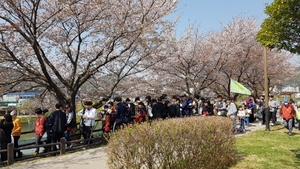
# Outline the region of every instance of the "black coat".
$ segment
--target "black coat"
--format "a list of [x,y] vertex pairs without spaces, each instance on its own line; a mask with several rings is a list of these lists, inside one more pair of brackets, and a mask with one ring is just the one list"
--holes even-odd
[[52,132],[57,133],[65,132],[67,123],[66,114],[60,110],[57,110],[52,113],[51,112],[50,119],[50,124],[52,131]]
[[213,107],[209,105],[210,106],[203,106],[202,115],[204,111],[205,112],[208,112],[207,116],[208,115],[214,115],[213,108]]
[[159,102],[160,103],[158,103],[154,105],[153,104],[152,111],[153,116],[152,119],[166,118],[165,117],[167,116],[166,111],[166,106],[163,104]]
[[115,119],[120,119],[124,120],[125,116],[126,118],[127,110],[126,105],[123,103],[121,102],[117,104],[116,107],[116,114]]
[[3,131],[2,135],[3,134],[5,135],[1,136],[1,143],[5,144],[10,143],[12,142],[11,137],[12,130],[14,126],[12,122],[5,123],[5,120],[4,119],[0,121],[0,127]]
[[176,105],[170,105],[172,106],[168,107],[168,116],[172,118],[173,117],[179,117],[178,114],[176,107]]
[[130,106],[129,107],[127,103],[126,106],[127,112],[127,116],[131,118],[131,117],[135,116],[136,112],[135,111],[135,105],[133,103],[129,103]]

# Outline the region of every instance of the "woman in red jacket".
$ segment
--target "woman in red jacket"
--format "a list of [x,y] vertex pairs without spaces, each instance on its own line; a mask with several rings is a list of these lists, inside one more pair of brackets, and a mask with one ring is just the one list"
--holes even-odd
[[[35,140],[36,144],[37,145],[38,145],[42,144],[41,140],[43,135],[44,135],[45,131],[45,125],[46,119],[44,115],[42,114],[42,110],[39,108],[38,107],[35,111],[35,112],[37,116],[37,118],[35,122],[35,125],[34,129],[36,136]],[[36,155],[39,153],[39,147],[38,147],[33,155],[35,156]]]
[[293,106],[286,97],[284,100],[284,104],[281,107],[280,114],[281,118],[282,116],[284,121],[284,126],[289,130],[288,134],[290,135],[288,136],[292,136],[293,124],[293,120],[295,116],[296,118],[296,113]]

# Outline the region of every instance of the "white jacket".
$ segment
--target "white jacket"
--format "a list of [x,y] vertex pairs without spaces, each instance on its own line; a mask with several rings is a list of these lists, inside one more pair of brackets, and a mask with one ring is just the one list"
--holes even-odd
[[97,117],[98,113],[96,109],[94,108],[90,108],[92,109],[87,110],[89,109],[83,109],[77,113],[78,116],[82,116],[83,117],[80,123],[81,126],[82,124],[81,125],[82,121],[85,125],[86,126],[94,126],[95,124],[95,118]]

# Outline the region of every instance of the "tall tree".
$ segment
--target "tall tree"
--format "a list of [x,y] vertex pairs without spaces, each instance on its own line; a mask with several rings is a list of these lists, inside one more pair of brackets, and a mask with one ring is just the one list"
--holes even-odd
[[[229,23],[223,25],[223,29],[219,32],[211,33],[208,41],[213,44],[217,48],[218,54],[222,56],[222,68],[216,73],[220,76],[211,87],[215,92],[224,96],[228,97],[230,96],[237,97],[237,95],[231,95],[230,90],[230,79],[233,79],[243,84],[252,91],[252,93],[256,96],[260,95],[263,90],[263,75],[262,52],[262,48],[256,41],[256,37],[258,29],[255,25],[256,19],[248,19],[240,17],[234,19]],[[279,52],[274,50],[268,53],[269,57],[268,65],[268,70],[271,87],[280,86],[291,74],[293,67],[287,60],[292,56],[284,52]]]
[[[2,70],[10,78],[5,78],[0,82],[0,86],[7,86],[11,89],[37,88],[47,90],[54,94],[59,101],[68,102],[75,106],[75,100],[77,93],[83,85],[90,79],[95,76],[99,76],[104,72],[110,71],[113,66],[116,69],[121,69],[125,66],[119,65],[119,62],[130,63],[131,67],[140,63],[144,59],[151,55],[152,58],[156,58],[157,54],[164,48],[164,36],[168,36],[169,29],[173,27],[172,23],[163,19],[167,15],[174,11],[178,1],[170,0],[144,0],[134,1],[128,0],[122,1],[100,0],[75,0],[71,1],[63,0],[6,0],[0,2],[0,56],[3,61],[0,65]],[[125,67],[125,71],[131,68]],[[110,69],[106,69],[109,64]]]
[[191,96],[201,93],[199,92],[214,83],[218,76],[215,72],[220,69],[221,65],[220,62],[221,58],[215,55],[212,45],[208,44],[205,38],[199,34],[198,29],[191,25],[185,32],[184,35],[177,39],[173,45],[176,46],[174,51],[172,54],[173,57],[166,60],[157,65],[156,70],[164,72],[164,74],[168,75],[168,85],[173,91],[177,88],[181,89],[181,92],[184,92]]
[[300,54],[300,0],[274,0],[274,2],[266,6],[265,12],[269,17],[265,19],[261,25],[261,29],[258,33],[257,40],[261,45],[266,46],[270,48],[274,48],[283,49],[295,53]]

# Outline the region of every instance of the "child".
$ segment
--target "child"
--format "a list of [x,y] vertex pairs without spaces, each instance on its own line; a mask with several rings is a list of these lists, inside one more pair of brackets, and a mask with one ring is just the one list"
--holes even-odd
[[237,115],[240,120],[240,130],[239,131],[241,132],[245,132],[244,120],[245,114],[245,110],[243,110],[243,106],[239,106],[239,109]]
[[252,113],[251,109],[248,108],[248,106],[243,104],[243,108],[245,112],[244,120],[246,128],[247,127],[249,127],[249,120],[250,116]]
[[138,112],[136,118],[136,123],[140,123],[146,121],[146,113],[147,115],[146,110],[144,103],[143,102],[139,102],[138,105]]
[[102,121],[104,125],[103,126],[103,131],[104,133],[108,133],[110,131],[112,122],[113,120],[112,110],[108,108],[110,107],[108,105],[104,105],[103,109],[101,113],[102,113]]
[[214,115],[213,109],[211,105],[210,106],[210,101],[208,100],[207,99],[204,103],[204,105],[202,111],[203,116],[209,116]]

